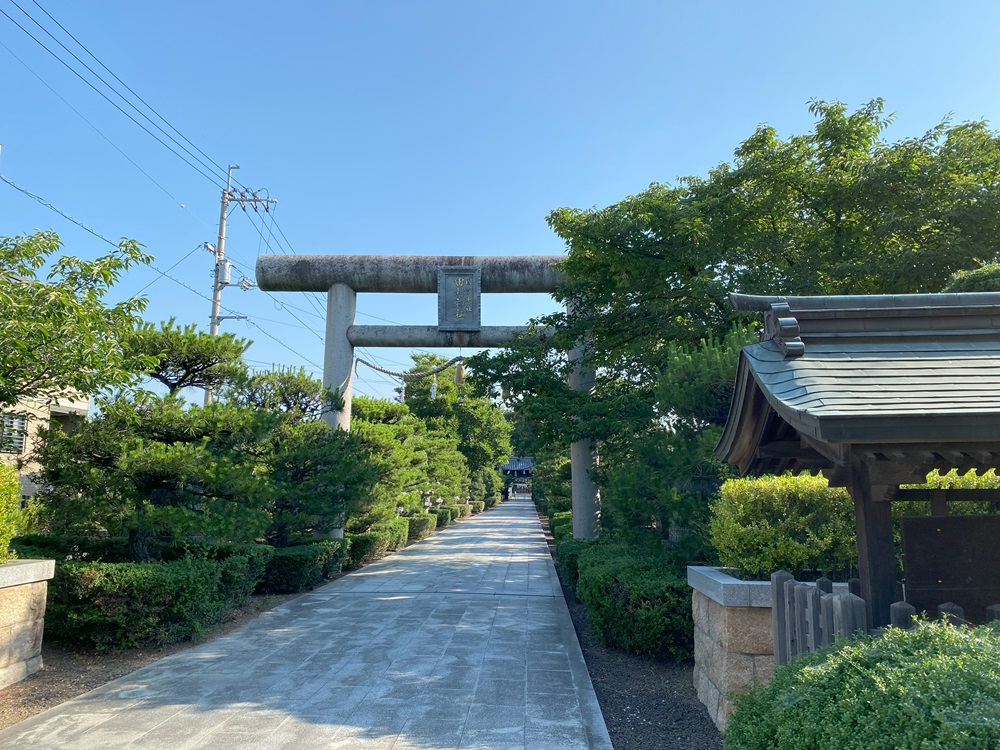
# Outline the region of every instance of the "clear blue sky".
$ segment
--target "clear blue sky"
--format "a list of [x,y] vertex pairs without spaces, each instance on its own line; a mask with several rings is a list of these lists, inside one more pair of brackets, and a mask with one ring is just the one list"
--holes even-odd
[[[954,122],[983,119],[1000,125],[1000,4],[992,0],[881,2],[776,2],[560,1],[240,2],[96,0],[0,0],[0,8],[88,79],[94,78],[17,8],[27,11],[95,70],[113,79],[44,14],[43,9],[223,170],[208,179],[160,145],[68,70],[6,17],[0,14],[0,173],[109,238],[134,237],[156,256],[155,264],[202,295],[146,269],[135,271],[115,289],[119,297],[143,291],[151,299],[146,318],[208,325],[212,257],[198,246],[215,240],[225,165],[240,164],[237,179],[278,199],[275,230],[236,211],[230,217],[226,253],[251,277],[256,255],[267,252],[374,254],[561,254],[566,249],[544,221],[554,207],[604,207],[653,183],[707,173],[764,122],[786,136],[810,130],[809,99],[839,99],[854,108],[879,95],[898,118],[886,136],[892,140],[921,134],[950,113]],[[322,297],[232,289],[225,290],[222,303],[256,322],[224,321],[223,329],[255,340],[248,356],[254,366],[302,365],[319,376],[322,361]],[[41,228],[57,230],[70,253],[91,258],[109,249],[101,241],[6,184],[0,184],[0,235],[19,235]],[[358,322],[435,323],[437,303],[432,295],[359,295]],[[484,323],[514,325],[556,308],[545,295],[485,297]],[[389,396],[394,383],[362,367],[355,392]],[[368,351],[383,367],[406,369],[407,350]]]

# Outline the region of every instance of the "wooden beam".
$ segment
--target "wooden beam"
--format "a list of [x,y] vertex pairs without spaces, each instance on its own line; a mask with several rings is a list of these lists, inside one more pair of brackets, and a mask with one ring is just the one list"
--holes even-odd
[[888,493],[888,487],[883,485],[873,486],[868,466],[860,454],[852,452],[847,487],[854,503],[862,596],[866,603],[869,629],[887,626],[890,621],[890,607],[895,599],[896,579],[896,566],[890,503],[877,501]]
[[1000,503],[1000,489],[905,489],[901,488],[894,497],[895,501],[933,502],[938,493],[942,493],[945,502],[967,501]]

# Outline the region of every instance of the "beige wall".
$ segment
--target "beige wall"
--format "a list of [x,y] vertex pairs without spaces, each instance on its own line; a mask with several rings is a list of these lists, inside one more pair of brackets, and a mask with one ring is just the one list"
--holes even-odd
[[64,429],[71,429],[74,424],[86,418],[89,412],[89,398],[79,397],[74,399],[62,398],[51,400],[25,400],[13,406],[0,409],[0,414],[14,414],[25,415],[27,419],[24,449],[18,453],[0,451],[0,464],[18,467],[21,480],[21,497],[26,497],[34,493],[37,488],[31,477],[38,467],[31,459],[37,440],[37,432],[40,427],[45,426],[53,420],[61,424]]

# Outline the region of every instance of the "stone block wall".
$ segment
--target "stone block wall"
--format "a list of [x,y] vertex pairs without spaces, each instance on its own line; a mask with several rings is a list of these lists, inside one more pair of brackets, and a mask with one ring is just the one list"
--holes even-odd
[[747,691],[753,684],[767,684],[774,670],[770,597],[770,583],[740,581],[716,569],[692,566],[688,570],[688,579],[693,588],[693,609],[695,653],[694,682],[699,700],[705,705],[713,721],[720,730],[724,730],[733,707],[733,695]]
[[719,604],[700,592],[694,591],[693,599],[695,658],[694,683],[699,700],[708,708],[709,714],[720,730],[724,729],[733,706],[732,695],[746,691],[753,684],[767,684],[773,672],[774,665],[770,608],[744,607],[730,607]]
[[0,689],[22,680],[42,667],[41,650],[47,590],[47,581],[54,574],[54,561],[17,560],[0,566]]

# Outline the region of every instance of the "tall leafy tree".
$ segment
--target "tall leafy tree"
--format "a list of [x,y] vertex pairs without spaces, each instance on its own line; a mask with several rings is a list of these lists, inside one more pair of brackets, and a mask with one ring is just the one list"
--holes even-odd
[[[598,477],[609,523],[666,528],[699,486],[709,487],[720,470],[709,453],[727,406],[726,384],[734,375],[735,353],[747,335],[725,298],[729,291],[769,294],[897,293],[938,291],[954,272],[996,259],[995,239],[1000,226],[1000,137],[983,123],[939,124],[921,136],[888,143],[883,136],[892,119],[879,99],[851,112],[840,102],[813,101],[814,128],[805,134],[782,139],[770,126],[761,126],[735,150],[732,162],[721,164],[702,177],[685,177],[675,185],[657,184],[602,209],[557,209],[549,215],[549,226],[567,242],[568,255],[562,266],[565,283],[555,294],[571,310],[536,322],[549,333],[525,337],[506,352],[478,355],[473,361],[480,393],[509,391],[507,405],[528,420],[544,445],[563,445],[585,436],[599,441],[602,460]],[[583,341],[598,378],[593,396],[568,391],[565,351]]]
[[147,301],[139,296],[109,306],[104,298],[125,271],[152,260],[135,241],[123,240],[115,251],[89,262],[73,256],[55,257],[62,246],[56,233],[40,232],[26,237],[0,237],[0,325],[3,331],[3,345],[0,349],[0,407],[11,405],[24,398],[46,398],[94,393],[106,387],[124,386],[135,381],[138,372],[150,362],[146,355],[121,349],[119,342],[141,324],[140,315]]

